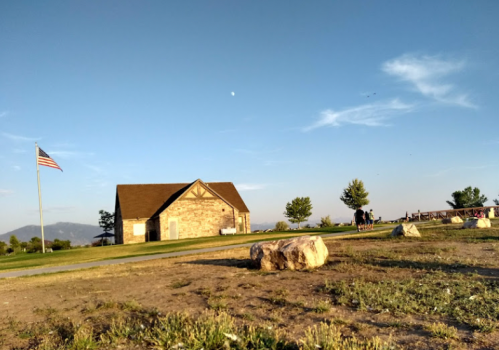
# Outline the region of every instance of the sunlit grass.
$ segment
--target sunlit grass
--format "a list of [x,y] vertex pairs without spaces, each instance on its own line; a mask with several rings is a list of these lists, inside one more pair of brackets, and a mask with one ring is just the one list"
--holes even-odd
[[219,236],[169,241],[152,242],[122,245],[105,246],[56,251],[44,254],[38,253],[21,253],[9,256],[0,256],[0,271],[6,271],[45,267],[78,264],[88,262],[129,257],[150,255],[216,247],[258,242],[268,240],[283,239],[306,235],[316,235],[326,233],[345,232],[353,229],[351,226],[344,226],[325,229],[313,229],[307,230],[250,234],[245,234],[229,236]]

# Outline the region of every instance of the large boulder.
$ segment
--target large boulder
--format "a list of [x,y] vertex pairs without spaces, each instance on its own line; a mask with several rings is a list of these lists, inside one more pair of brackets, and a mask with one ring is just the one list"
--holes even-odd
[[446,218],[442,219],[442,223],[444,224],[448,224],[463,223],[463,221],[460,217],[456,216],[451,218]]
[[422,237],[414,224],[406,224],[404,223],[394,228],[391,235],[393,237],[399,236],[410,237]]
[[320,236],[303,236],[301,237],[284,240],[255,243],[250,250],[250,256],[255,265],[263,271],[267,271],[288,269],[293,270],[298,270],[321,267],[326,262],[328,255],[328,250]]
[[464,223],[462,227],[463,229],[467,229],[486,228],[490,228],[491,226],[491,224],[490,219],[484,218],[479,218],[481,219],[472,220],[465,222]]

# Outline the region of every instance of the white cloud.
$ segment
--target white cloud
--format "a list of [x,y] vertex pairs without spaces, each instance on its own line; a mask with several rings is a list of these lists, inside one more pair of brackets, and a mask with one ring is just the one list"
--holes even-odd
[[256,156],[270,154],[277,153],[281,151],[281,148],[277,149],[267,150],[263,150],[255,151],[257,150],[239,149],[235,149],[234,151],[239,153],[248,154],[246,155]]
[[[73,211],[78,207],[74,206],[50,206],[48,207],[43,207],[43,213],[52,213],[65,212],[69,212]],[[32,214],[37,213],[39,213],[39,209],[30,209],[28,212]]]
[[266,185],[262,184],[236,184],[235,186],[239,191],[243,191],[258,190],[262,189],[266,187]]
[[339,111],[330,110],[330,109],[323,111],[318,121],[311,125],[303,129],[303,131],[309,131],[318,128],[327,126],[331,127],[352,124],[368,126],[380,126],[387,125],[386,121],[391,118],[412,111],[415,106],[406,104],[396,99],[383,103],[384,102],[363,105],[346,109]]
[[33,142],[34,142],[40,139],[38,138],[28,137],[17,135],[15,135],[3,132],[2,135],[3,136],[14,141],[18,141]]
[[4,197],[6,196],[11,195],[15,192],[11,190],[1,189],[0,190],[0,197]]
[[98,166],[89,164],[85,164],[85,168],[86,167],[98,174],[106,173],[105,172],[105,170]]
[[22,169],[21,166],[15,165],[11,167],[13,168],[13,169],[17,171],[20,171]]
[[465,61],[446,60],[430,56],[417,56],[407,54],[386,62],[382,65],[382,69],[385,73],[398,78],[413,85],[418,92],[425,96],[440,102],[471,108],[477,108],[470,100],[468,95],[457,91],[456,87],[452,84],[442,81],[446,76],[462,71],[465,66]]
[[7,111],[3,111],[1,112],[0,113],[0,118],[5,117],[10,113]]

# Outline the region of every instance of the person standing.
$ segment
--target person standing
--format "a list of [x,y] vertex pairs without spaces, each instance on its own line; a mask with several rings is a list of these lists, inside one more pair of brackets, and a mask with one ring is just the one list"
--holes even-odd
[[369,213],[366,209],[364,217],[365,219],[366,230],[369,230],[370,226],[370,220]]
[[364,216],[364,212],[362,209],[362,207],[359,207],[355,213],[355,219],[357,227],[357,232],[364,230],[365,221]]
[[374,229],[374,213],[372,209],[370,209],[369,216],[369,221],[370,219],[369,223],[372,230]]

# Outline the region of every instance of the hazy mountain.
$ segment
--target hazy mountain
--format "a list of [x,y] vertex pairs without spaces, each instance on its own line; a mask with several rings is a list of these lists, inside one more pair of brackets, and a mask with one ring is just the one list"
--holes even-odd
[[[52,241],[56,238],[63,240],[70,240],[73,246],[88,244],[96,240],[93,237],[103,233],[103,229],[98,226],[64,222],[60,222],[58,223],[44,226],[44,236],[46,240]],[[28,241],[33,237],[41,237],[41,230],[39,225],[28,225],[1,235],[0,236],[0,241],[9,242],[10,236],[15,235],[19,241]]]

